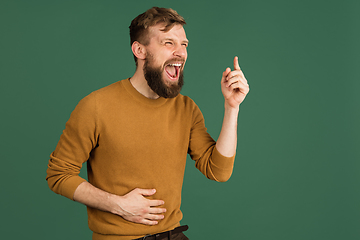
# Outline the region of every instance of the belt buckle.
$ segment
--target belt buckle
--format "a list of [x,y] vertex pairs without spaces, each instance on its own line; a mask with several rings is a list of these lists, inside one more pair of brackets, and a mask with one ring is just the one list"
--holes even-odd
[[149,234],[147,235],[142,238],[142,240],[146,240],[147,237],[152,236]]

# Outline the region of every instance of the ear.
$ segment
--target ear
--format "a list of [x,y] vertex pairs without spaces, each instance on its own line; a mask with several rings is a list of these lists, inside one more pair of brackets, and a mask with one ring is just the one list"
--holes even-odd
[[135,57],[139,58],[137,59],[143,59],[143,61],[146,57],[146,51],[145,46],[140,43],[136,41],[134,41],[131,47],[132,49],[132,51]]

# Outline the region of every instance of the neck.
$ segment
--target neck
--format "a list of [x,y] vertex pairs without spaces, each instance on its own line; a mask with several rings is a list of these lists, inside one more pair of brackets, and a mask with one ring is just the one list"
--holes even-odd
[[144,71],[143,73],[142,67],[138,66],[135,73],[134,74],[130,79],[130,81],[133,87],[140,93],[146,97],[150,99],[158,99],[159,97],[156,93],[152,91],[152,90],[148,85],[146,80],[144,76]]

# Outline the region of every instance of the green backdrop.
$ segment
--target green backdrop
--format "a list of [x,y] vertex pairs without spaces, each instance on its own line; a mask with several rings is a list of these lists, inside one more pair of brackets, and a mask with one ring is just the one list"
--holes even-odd
[[188,159],[184,182],[182,210],[185,214],[182,223],[191,226],[187,234],[192,239],[301,240],[319,240],[360,239],[360,149],[359,69],[360,55],[359,14],[360,2],[356,0],[333,1],[309,0],[169,1],[61,0],[0,0],[0,53],[1,105],[1,215],[1,235],[3,239],[91,239],[91,232],[87,226],[86,207],[51,192],[45,180],[48,160],[72,111],[80,99],[95,90],[132,75],[135,67],[129,45],[128,26],[133,18],[152,6],[172,7],[185,17],[188,23],[185,28],[190,44],[188,50],[189,57],[185,69],[185,85],[182,93],[193,98],[203,112],[209,132],[216,139],[219,133],[223,114],[223,100],[219,83],[222,72],[228,66],[232,67],[232,60],[235,55],[239,56],[241,66],[250,84],[250,93],[241,106],[238,129],[239,137],[236,161],[233,175],[227,183],[218,183],[208,180],[195,168],[192,160]]

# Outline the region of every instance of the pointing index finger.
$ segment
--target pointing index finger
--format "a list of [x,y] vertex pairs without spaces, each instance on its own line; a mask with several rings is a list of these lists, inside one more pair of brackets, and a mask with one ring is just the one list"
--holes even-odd
[[239,65],[238,58],[236,55],[234,58],[234,70],[241,70]]

